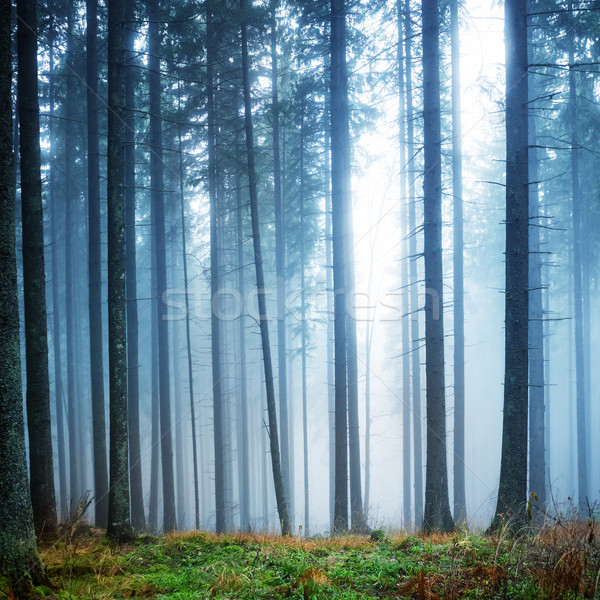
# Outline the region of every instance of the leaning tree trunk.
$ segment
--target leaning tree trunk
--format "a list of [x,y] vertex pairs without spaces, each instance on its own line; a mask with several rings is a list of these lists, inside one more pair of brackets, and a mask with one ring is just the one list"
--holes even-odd
[[164,186],[161,103],[162,90],[160,69],[161,41],[159,29],[160,18],[159,9],[159,0],[153,0],[148,4],[149,14],[148,38],[149,42],[148,77],[150,113],[150,123],[149,127],[152,219],[155,232],[156,274],[158,306],[158,343],[161,450],[163,488],[163,532],[170,532],[176,530],[175,488],[173,462],[169,365],[168,322],[166,313],[167,305],[161,299],[167,288],[166,247],[165,236]]
[[504,403],[502,449],[500,479],[496,512],[491,528],[499,527],[504,519],[510,519],[510,524],[515,527],[524,521],[527,486],[528,383],[528,301],[529,291],[528,270],[529,266],[528,147],[527,17],[526,3],[521,0],[506,0],[505,9],[506,71],[506,301]]
[[335,399],[335,491],[333,532],[343,532],[348,530],[348,430],[346,354],[346,280],[347,276],[345,266],[346,257],[348,213],[351,201],[349,156],[346,150],[349,139],[348,124],[348,104],[345,53],[345,23],[344,0],[331,0],[331,34],[330,49],[331,53],[330,74],[331,100],[331,175],[334,317],[334,355]]
[[124,121],[124,38],[125,4],[120,0],[108,0],[108,99],[107,176],[108,284],[108,327],[110,410],[110,481],[108,511],[108,534],[112,539],[123,540],[131,537],[129,490],[127,405],[126,297],[125,277],[126,271],[125,238],[124,151],[125,134]]
[[[17,32],[18,54],[18,108],[20,124],[20,148],[24,302],[27,388],[26,395],[29,438],[30,488],[36,534],[55,534],[57,528],[52,451],[45,284],[43,216],[40,161],[37,50],[37,33],[36,2],[31,0],[20,0],[17,5],[18,23]],[[13,154],[4,148],[3,153]],[[10,141],[12,149],[12,127]]]
[[[0,371],[2,375],[2,392],[0,396],[0,488],[0,532],[0,574],[16,582],[32,577],[33,583],[40,584],[43,574],[37,549],[28,480],[22,402],[22,393],[15,227],[15,195],[13,165],[12,119],[11,0],[0,0]],[[18,4],[19,16],[24,20],[19,22],[19,66],[33,70],[37,88],[35,21],[35,2],[21,0]],[[29,98],[37,103],[37,93]],[[27,68],[22,61],[28,59]]]
[[[258,308],[266,387],[269,428],[269,436],[273,476],[277,506],[282,534],[291,535],[291,527],[285,495],[281,469],[276,409],[267,312],[258,209],[258,197],[251,106],[250,83],[250,72],[247,33],[247,16],[245,16],[241,26],[243,86],[246,144],[251,217],[257,289]],[[242,13],[248,10],[247,0],[241,0],[241,7]]]
[[425,309],[426,380],[427,400],[427,451],[424,522],[423,526],[426,531],[437,530],[449,531],[454,527],[449,505],[446,447],[445,383],[444,374],[443,280],[442,255],[442,191],[441,168],[441,119],[439,70],[440,66],[439,47],[439,9],[438,0],[422,0],[423,34],[424,154],[424,249],[426,294]]
[[277,313],[278,367],[278,384],[280,415],[282,476],[286,500],[291,503],[293,496],[293,482],[290,476],[291,462],[287,389],[287,351],[285,307],[285,253],[283,207],[282,202],[279,125],[278,71],[276,13],[278,0],[271,0],[270,6],[271,16],[271,76],[272,98],[272,119],[274,198],[276,245]]
[[89,259],[88,266],[89,288],[89,331],[91,382],[95,505],[95,522],[98,527],[107,528],[108,495],[108,477],[106,457],[106,439],[102,331],[101,235],[100,210],[99,136],[98,123],[99,102],[98,97],[97,22],[97,0],[86,0],[87,24],[87,82],[88,178],[88,211]]
[[466,522],[465,457],[465,393],[464,322],[463,216],[462,163],[461,94],[458,0],[452,0],[450,8],[451,14],[452,93],[452,139],[453,219],[453,280],[454,294],[453,315],[454,337],[454,485],[454,520],[461,525]]

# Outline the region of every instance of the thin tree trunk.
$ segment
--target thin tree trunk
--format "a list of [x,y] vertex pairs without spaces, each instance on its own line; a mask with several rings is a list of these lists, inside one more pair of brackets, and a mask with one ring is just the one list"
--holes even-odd
[[[49,82],[49,135],[51,142],[51,161],[49,173],[49,195],[51,234],[52,238],[51,259],[52,280],[53,342],[55,401],[57,440],[56,452],[58,460],[59,488],[59,519],[67,519],[68,513],[65,448],[64,397],[62,370],[61,330],[59,290],[59,254],[57,224],[59,220],[59,215],[56,198],[56,168],[54,116],[55,112],[55,90],[54,77],[51,75]],[[53,47],[55,38],[54,28],[52,27],[49,34],[49,72],[54,75],[54,51]]]
[[100,186],[99,177],[99,142],[98,119],[99,106],[98,93],[97,25],[97,0],[86,0],[87,30],[86,34],[87,52],[87,122],[88,144],[88,206],[89,252],[88,272],[89,284],[89,334],[91,379],[94,478],[95,500],[95,521],[97,526],[104,529],[107,525],[108,497],[108,480],[106,448],[105,406],[102,339],[101,262]]
[[[247,28],[247,15],[241,23],[242,54],[242,67],[246,142],[250,203],[258,304],[266,389],[269,424],[269,436],[273,475],[277,506],[282,534],[291,535],[291,527],[283,483],[280,458],[277,420],[273,376],[264,280],[258,209],[258,200],[251,106],[250,85],[250,69],[248,51]],[[241,7],[242,13],[248,9],[247,0],[241,0]]]
[[[0,487],[0,529],[2,536],[0,547],[0,574],[18,582],[31,576],[34,584],[40,584],[43,573],[37,549],[31,500],[28,482],[22,400],[21,366],[15,232],[15,185],[13,169],[12,110],[11,86],[12,82],[11,5],[10,0],[1,0],[0,5],[0,366],[2,374],[2,393],[0,397],[0,479],[3,483]],[[18,23],[19,67],[34,70],[27,75],[36,80],[28,83],[37,85],[35,2],[18,0],[18,13],[23,20]],[[19,81],[19,94],[30,91],[26,85],[24,91]],[[37,103],[37,93],[28,99]]]
[[215,76],[214,69],[216,62],[216,41],[212,8],[207,5],[207,114],[208,158],[209,162],[208,177],[210,215],[210,256],[211,272],[210,276],[211,298],[211,356],[212,376],[215,473],[215,497],[216,529],[217,533],[225,532],[227,526],[225,478],[224,415],[224,404],[222,396],[221,355],[221,326],[219,312],[219,239],[217,205],[216,137],[216,127],[214,93]]
[[[18,23],[17,32],[18,58],[18,94],[20,129],[20,152],[23,258],[23,272],[27,386],[26,397],[29,444],[30,490],[36,534],[56,534],[57,526],[52,451],[45,284],[43,215],[40,164],[36,3],[32,0],[20,0],[17,4]],[[15,418],[14,442],[17,447],[14,455],[6,448],[4,456],[15,460],[15,469],[19,469],[20,452],[19,445],[21,418]],[[7,182],[12,181],[12,152],[5,147],[2,155],[7,154],[10,162],[10,172],[4,173]],[[7,285],[12,287],[12,268],[9,263]],[[9,183],[6,188],[6,202],[14,184]],[[12,150],[12,126],[7,136]],[[14,481],[19,490],[22,483],[18,475]],[[6,408],[11,415],[15,407],[10,403]],[[8,434],[11,430],[7,423],[3,429]],[[12,119],[10,111],[4,119]],[[15,378],[13,391],[18,390]],[[6,300],[12,308],[10,295]],[[13,336],[10,328],[6,335]],[[26,517],[20,524],[25,527]],[[15,367],[6,367],[10,372]],[[27,540],[26,529],[22,529]],[[13,318],[9,311],[7,318]],[[9,355],[10,343],[6,350]],[[20,360],[13,363],[19,366]]]
[[331,171],[329,155],[330,151],[330,135],[326,129],[324,146],[325,158],[325,171],[327,179],[326,201],[325,238],[326,270],[327,320],[327,380],[328,402],[329,448],[329,516],[330,530],[334,531],[335,484],[335,462],[336,458],[335,449],[335,392],[334,369],[334,343],[333,278],[332,227],[332,216],[330,179]]
[[[187,250],[186,231],[185,204],[183,181],[184,177],[182,142],[181,126],[178,126],[179,168],[179,190],[182,248],[182,257],[185,297],[185,304],[186,316],[185,320],[186,330],[186,351],[189,387],[189,394],[192,441],[195,520],[195,530],[200,529],[199,486],[198,475],[198,452],[197,443],[196,410],[194,392],[193,363],[192,358],[188,282]],[[181,111],[181,102],[180,89],[178,84],[178,96],[179,107]]]
[[64,160],[65,200],[66,205],[65,216],[65,306],[66,338],[67,350],[66,354],[67,396],[67,407],[69,442],[69,513],[75,513],[80,498],[81,484],[78,473],[78,469],[80,457],[78,440],[79,430],[77,417],[78,407],[76,395],[75,366],[76,362],[75,343],[75,313],[73,305],[74,290],[73,283],[73,250],[72,246],[73,230],[73,208],[74,200],[72,176],[72,152],[73,124],[69,116],[72,112],[72,104],[74,96],[72,57],[73,53],[72,43],[73,37],[73,6],[70,2],[67,9],[66,78],[66,93],[64,110],[65,122]]
[[306,313],[305,246],[305,240],[304,205],[305,201],[304,180],[304,127],[305,119],[304,115],[305,107],[302,102],[301,112],[300,135],[300,213],[300,281],[301,303],[301,361],[302,393],[303,433],[303,466],[304,488],[304,536],[308,537],[310,533],[309,475],[308,450],[308,420],[307,397],[307,317]]
[[410,294],[411,332],[412,347],[411,356],[413,416],[414,477],[415,503],[414,513],[415,525],[420,527],[423,517],[423,455],[422,432],[421,393],[421,378],[419,310],[418,287],[416,229],[416,209],[415,180],[417,176],[415,159],[413,98],[412,75],[412,21],[410,7],[410,2],[406,0],[405,38],[406,58],[407,131],[408,177],[409,233],[409,249],[410,261],[409,272]]
[[108,139],[107,162],[108,256],[108,312],[110,407],[110,481],[108,511],[108,536],[114,539],[121,540],[131,538],[129,490],[127,409],[127,367],[125,263],[125,223],[124,156],[125,129],[123,120],[124,112],[124,36],[125,4],[120,0],[108,0]]
[[[243,314],[238,318],[240,382],[240,413],[241,445],[239,453],[241,463],[240,494],[240,529],[245,530],[250,530],[250,481],[249,464],[250,456],[249,451],[248,393],[247,360],[245,320]],[[237,243],[238,291],[240,298],[244,299],[246,295],[245,291],[243,233],[241,177],[238,169],[236,176],[237,214],[236,212]],[[240,144],[238,140],[236,146]]]
[[453,282],[454,294],[453,315],[454,337],[454,458],[454,521],[459,524],[464,524],[467,518],[466,507],[465,472],[465,398],[464,319],[464,278],[463,255],[464,242],[463,227],[462,145],[461,108],[461,92],[458,0],[452,0],[450,7],[451,15],[452,92],[452,151],[453,203]]
[[158,367],[158,334],[157,330],[158,318],[158,306],[156,278],[156,258],[154,228],[151,228],[151,241],[150,245],[151,261],[151,313],[150,326],[151,348],[151,449],[150,472],[150,486],[148,516],[148,530],[155,534],[158,530],[158,495],[160,475],[160,453],[161,449],[160,428],[160,411]]
[[510,525],[516,527],[524,521],[527,487],[528,380],[528,299],[529,293],[528,270],[529,259],[528,160],[528,128],[527,35],[526,4],[520,0],[507,0],[505,5],[506,72],[506,295],[504,403],[501,469],[496,514],[492,524],[492,529],[501,525],[501,518],[510,519]]
[[402,310],[402,427],[403,461],[403,528],[408,528],[412,519],[411,435],[410,360],[408,274],[408,200],[406,195],[407,191],[406,141],[405,78],[406,68],[404,60],[404,7],[403,0],[398,0],[397,7],[399,86],[399,122],[400,174],[400,188],[401,206],[400,223],[402,240],[401,247],[402,251],[401,262]]
[[158,306],[158,347],[161,451],[163,490],[163,532],[170,532],[176,530],[175,485],[174,478],[171,421],[171,408],[169,374],[169,356],[167,306],[162,298],[167,289],[165,226],[162,119],[161,114],[161,97],[162,91],[160,67],[161,45],[159,0],[153,0],[148,4],[149,14],[148,36],[149,40],[148,76],[150,113],[150,153],[152,220],[155,233],[156,275]]
[[439,31],[439,0],[422,0],[423,36],[424,154],[424,247],[426,295],[425,306],[426,381],[427,397],[427,451],[424,522],[423,526],[426,531],[437,530],[450,531],[454,526],[449,506],[446,443],[443,302],[442,228],[441,133]]
[[128,395],[129,452],[131,496],[131,524],[135,531],[145,530],[145,520],[143,494],[139,415],[139,356],[138,327],[136,226],[135,127],[134,109],[135,105],[135,72],[134,68],[135,52],[134,47],[136,34],[134,29],[135,13],[135,0],[126,0],[125,49],[125,195],[126,225],[126,272]]
[[[578,500],[581,508],[585,508],[588,497],[588,477],[587,454],[585,374],[585,365],[583,319],[582,249],[581,232],[581,216],[582,196],[580,184],[579,163],[579,145],[577,125],[578,103],[574,63],[575,59],[574,52],[573,32],[571,27],[567,35],[569,59],[569,109],[568,113],[571,138],[571,179],[573,238],[574,294],[575,356],[576,384],[577,470],[578,484]],[[569,11],[573,3],[569,2]]]

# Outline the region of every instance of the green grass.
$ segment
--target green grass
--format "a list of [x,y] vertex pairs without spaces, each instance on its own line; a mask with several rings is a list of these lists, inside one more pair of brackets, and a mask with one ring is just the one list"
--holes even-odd
[[[58,591],[38,587],[34,596],[49,598],[111,599],[116,598],[197,599],[322,599],[355,600],[369,598],[436,600],[441,598],[566,600],[595,597],[600,562],[593,524],[590,529],[583,525],[570,525],[562,530],[556,527],[511,540],[502,536],[486,537],[463,532],[450,535],[414,536],[395,534],[372,539],[368,537],[347,536],[330,539],[305,539],[243,534],[218,536],[206,533],[175,534],[159,538],[143,537],[128,545],[112,546],[95,530],[69,541],[43,545],[41,551],[48,574]],[[0,592],[0,598],[10,598],[10,594]]]

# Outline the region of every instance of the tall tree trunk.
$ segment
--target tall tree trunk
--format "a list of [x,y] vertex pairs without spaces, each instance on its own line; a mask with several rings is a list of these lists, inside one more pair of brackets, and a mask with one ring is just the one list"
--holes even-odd
[[304,536],[308,537],[310,533],[309,475],[308,448],[308,419],[307,396],[307,339],[306,288],[305,272],[306,268],[305,249],[305,216],[304,149],[305,109],[304,102],[302,102],[301,111],[300,136],[300,226],[300,281],[301,303],[301,359],[303,434],[303,466],[304,488]]
[[[68,516],[68,501],[66,474],[64,408],[64,395],[62,371],[61,332],[61,315],[59,295],[59,252],[57,224],[59,220],[59,215],[56,198],[56,156],[54,150],[56,141],[54,124],[55,106],[55,90],[54,77],[50,76],[49,85],[49,135],[51,142],[51,161],[49,173],[49,198],[52,245],[51,249],[52,295],[53,343],[55,406],[57,438],[56,454],[58,459],[59,489],[59,518],[65,520]],[[54,48],[55,34],[53,26],[49,33],[49,72],[54,75]]]
[[529,290],[528,273],[529,265],[528,154],[528,126],[527,37],[526,3],[521,0],[506,0],[505,7],[506,80],[506,301],[504,403],[501,469],[496,515],[491,528],[501,525],[500,515],[510,519],[513,526],[518,526],[524,519],[527,488],[528,379],[528,302]]
[[151,446],[149,503],[148,512],[148,530],[153,533],[158,532],[158,515],[160,468],[160,453],[161,449],[160,426],[160,409],[158,367],[158,334],[157,330],[158,318],[158,306],[156,276],[156,258],[154,228],[151,228],[151,241],[150,245],[151,263],[151,305],[150,314],[151,360]]
[[88,206],[89,252],[88,272],[89,282],[89,331],[91,382],[95,505],[95,522],[98,527],[107,528],[108,497],[108,480],[106,448],[105,407],[102,337],[101,264],[101,240],[99,170],[99,142],[98,119],[99,106],[98,95],[97,22],[97,0],[86,0],[87,30],[86,34],[87,52],[87,121],[88,143]]
[[[580,507],[585,508],[588,498],[588,477],[587,454],[585,374],[585,364],[586,360],[584,350],[585,346],[583,324],[583,303],[581,217],[582,196],[580,183],[579,164],[579,145],[577,124],[578,104],[576,80],[575,76],[573,31],[570,27],[567,36],[569,59],[569,104],[568,111],[571,140],[571,149],[570,153],[571,167],[572,218],[573,240],[574,296],[575,354],[576,386],[577,469],[578,487],[578,499]],[[572,2],[569,1],[569,11],[572,11]]]
[[331,0],[331,52],[330,75],[331,99],[331,160],[333,272],[334,305],[335,371],[335,471],[334,532],[348,531],[348,426],[346,354],[346,315],[347,311],[346,282],[347,275],[345,267],[347,242],[348,213],[351,201],[349,148],[347,80],[345,54],[345,11],[344,0]]
[[291,535],[291,528],[284,488],[281,468],[273,374],[266,302],[258,208],[258,200],[251,106],[250,85],[250,71],[247,34],[247,16],[244,12],[248,10],[247,0],[241,0],[241,9],[244,16],[241,26],[242,54],[242,66],[245,126],[249,188],[252,229],[260,328],[265,377],[269,426],[269,436],[273,476],[277,506],[282,534]]
[[[185,297],[185,304],[186,316],[185,320],[186,330],[186,352],[189,388],[189,393],[191,424],[193,463],[194,499],[195,517],[195,530],[200,529],[199,485],[198,476],[198,453],[197,442],[196,411],[194,391],[193,365],[191,343],[190,316],[188,285],[187,247],[184,188],[183,184],[184,176],[181,126],[178,126],[179,172],[179,190],[182,248],[182,257]],[[181,111],[181,95],[178,96],[179,107]],[[180,95],[180,89],[178,85],[178,92]]]
[[441,136],[441,116],[439,70],[440,66],[439,47],[439,9],[438,0],[422,0],[423,35],[424,157],[424,249],[426,294],[425,309],[426,379],[427,399],[427,449],[424,524],[425,531],[438,530],[450,531],[454,526],[449,506],[446,443],[443,302],[442,225]]
[[64,154],[65,200],[66,207],[65,214],[65,306],[66,340],[67,409],[69,440],[69,513],[74,513],[80,500],[81,486],[78,470],[80,459],[80,452],[78,438],[80,433],[77,415],[79,407],[76,395],[76,375],[75,370],[76,360],[75,343],[76,327],[76,316],[73,304],[75,292],[73,284],[73,251],[72,244],[74,224],[74,212],[73,207],[74,201],[72,167],[73,159],[72,155],[73,123],[70,117],[72,113],[74,93],[74,70],[72,66],[73,48],[72,49],[74,15],[73,4],[69,2],[67,10],[66,77],[66,96],[64,102],[65,129]]
[[[37,50],[37,30],[36,3],[31,0],[20,0],[17,4],[18,23],[17,32],[18,58],[18,94],[20,129],[20,154],[23,254],[23,272],[27,386],[26,395],[29,440],[30,486],[35,530],[38,535],[56,533],[57,527],[52,451],[45,284],[43,216],[40,159]],[[10,157],[10,173],[4,173],[8,182],[12,181],[12,153],[5,148],[2,152]],[[8,265],[9,271],[7,285],[11,285],[12,268]],[[15,445],[19,446],[19,436],[15,433]],[[12,149],[12,126],[9,135],[10,145]],[[12,413],[14,407],[8,403],[7,410]],[[13,184],[9,183],[6,190],[9,194]],[[20,419],[15,421],[15,427],[19,430]],[[15,449],[15,462],[19,456],[19,450]],[[16,478],[15,485],[19,486],[21,482]],[[9,291],[8,303],[12,305]],[[12,234],[7,240],[13,239]]]
[[211,296],[211,357],[212,375],[215,476],[215,496],[216,530],[219,534],[227,529],[225,490],[224,404],[222,396],[221,357],[220,345],[221,341],[219,306],[219,239],[217,205],[216,136],[216,126],[214,92],[216,53],[216,40],[212,8],[207,4],[207,113],[208,157],[209,161],[208,176],[210,215],[210,256],[211,272],[210,276]]
[[405,13],[406,83],[407,120],[407,153],[409,224],[409,250],[410,260],[409,273],[410,295],[411,333],[411,366],[412,376],[414,480],[414,490],[415,496],[414,514],[415,526],[420,527],[423,517],[423,455],[422,432],[421,391],[421,364],[418,287],[416,229],[416,201],[415,188],[416,170],[415,159],[413,98],[412,75],[412,20],[409,0],[406,0]]
[[454,294],[453,315],[454,337],[454,477],[454,518],[456,523],[462,524],[467,520],[466,506],[465,473],[465,400],[464,317],[463,219],[462,158],[461,93],[458,0],[452,0],[450,7],[451,15],[452,94],[452,152],[453,204],[453,282]]
[[155,233],[155,242],[158,312],[158,346],[161,448],[163,491],[163,532],[170,532],[176,530],[176,518],[173,461],[169,370],[168,320],[165,319],[167,306],[161,299],[167,288],[166,248],[165,235],[164,186],[161,99],[162,90],[160,68],[161,45],[159,0],[152,0],[148,5],[149,10],[148,43],[149,48],[148,69],[150,116],[150,153],[152,220]]
[[[11,14],[11,0],[1,0],[0,5],[0,369],[2,373],[2,393],[0,397],[0,504],[0,530],[2,534],[0,545],[0,573],[16,582],[31,575],[34,583],[41,583],[42,569],[37,549],[31,500],[28,483],[22,401],[21,363],[17,282],[15,222],[15,188],[13,168],[12,109],[11,85],[12,81]],[[18,26],[19,66],[29,71],[25,71],[35,86],[35,95],[26,97],[37,104],[37,79],[35,1],[19,0],[18,7],[20,19]],[[19,82],[19,94],[32,92],[28,87]],[[34,139],[40,139],[38,131]]]
[[135,104],[135,71],[134,67],[135,55],[135,4],[134,0],[125,0],[126,4],[125,48],[125,92],[125,176],[126,264],[127,330],[127,360],[128,368],[127,375],[130,483],[131,489],[131,525],[135,531],[145,530],[145,522],[142,477],[141,450],[139,416],[139,354],[138,329],[136,229],[135,122],[134,112]]
[[[245,530],[250,530],[250,481],[249,462],[250,458],[249,439],[248,390],[246,338],[245,320],[243,315],[238,318],[240,382],[240,413],[241,445],[238,453],[241,461],[240,496],[240,529]],[[243,209],[240,171],[237,169],[236,177],[237,213],[236,212],[237,246],[238,292],[241,299],[245,298],[244,255],[244,242],[242,213]],[[236,140],[237,147],[240,141]]]
[[324,147],[325,159],[325,171],[327,179],[326,201],[325,238],[326,270],[327,320],[327,375],[329,442],[329,514],[330,532],[334,529],[336,455],[335,448],[335,390],[334,367],[334,330],[333,285],[333,262],[332,239],[332,214],[330,180],[331,173],[330,160],[330,132],[326,130]]
[[[545,425],[545,414],[544,397],[545,393],[544,370],[544,337],[542,273],[540,242],[541,211],[538,187],[538,156],[536,119],[532,109],[538,96],[536,87],[535,74],[529,73],[530,109],[528,117],[529,139],[528,165],[530,229],[529,236],[529,447],[529,497],[544,511],[546,506]],[[531,20],[528,29],[529,62],[534,63],[533,46],[531,42]]]
[[126,290],[125,222],[124,155],[125,136],[124,118],[124,46],[125,4],[120,0],[108,0],[108,142],[107,157],[108,271],[108,321],[110,406],[110,480],[108,514],[108,534],[112,539],[122,540],[131,537],[129,490],[127,408]]
[[271,70],[272,112],[273,124],[272,131],[273,153],[274,200],[276,243],[277,312],[278,370],[278,389],[279,393],[281,452],[282,473],[285,497],[290,503],[293,496],[293,482],[290,476],[291,450],[290,445],[287,388],[287,354],[285,300],[285,255],[284,228],[281,181],[279,124],[278,71],[277,48],[277,29],[276,12],[278,4],[278,0],[271,0],[270,4],[271,20]]
[[411,522],[412,515],[411,438],[410,360],[408,274],[408,232],[407,190],[406,139],[405,80],[406,68],[404,60],[404,5],[403,0],[397,0],[397,11],[399,83],[399,124],[400,174],[400,190],[401,204],[400,223],[402,240],[401,247],[402,251],[401,262],[402,310],[402,425],[403,485],[403,527],[408,528]]

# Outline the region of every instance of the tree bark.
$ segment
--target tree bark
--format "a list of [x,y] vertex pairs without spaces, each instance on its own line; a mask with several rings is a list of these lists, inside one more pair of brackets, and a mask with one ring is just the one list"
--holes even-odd
[[[40,161],[37,48],[37,31],[36,4],[34,0],[20,0],[17,4],[18,23],[17,30],[18,62],[18,94],[20,129],[20,154],[23,255],[23,272],[27,383],[26,397],[29,438],[30,488],[36,534],[56,534],[57,526],[52,451],[45,283],[43,215]],[[9,136],[12,149],[12,127]],[[13,443],[18,444],[18,435]],[[19,419],[15,425],[18,429]],[[13,408],[9,403],[8,410]]]
[[171,424],[171,408],[169,374],[169,356],[167,307],[162,298],[167,289],[164,190],[162,121],[161,112],[161,95],[162,91],[160,67],[161,45],[159,0],[152,0],[148,5],[149,15],[148,38],[149,42],[148,75],[150,114],[150,153],[152,220],[155,234],[156,272],[158,307],[158,349],[159,371],[160,421],[162,473],[163,483],[163,532],[170,532],[176,530],[175,490]]
[[[13,168],[12,113],[11,86],[12,82],[11,0],[0,0],[0,370],[2,374],[2,392],[0,396],[0,510],[0,573],[16,582],[30,574],[35,583],[40,583],[42,568],[37,549],[27,471],[24,424],[23,420],[21,366],[17,281],[15,219],[15,188]],[[35,14],[35,2],[19,0],[19,15],[27,19],[19,24],[19,61],[25,69],[35,68],[28,76],[35,77],[37,85],[35,22],[30,20]],[[22,31],[25,26],[33,26],[32,30]],[[37,94],[29,98],[37,102]],[[29,63],[21,63],[27,57]]]
[[426,531],[437,530],[448,531],[454,528],[449,506],[446,443],[443,302],[442,225],[441,136],[441,116],[439,70],[440,66],[439,47],[439,0],[422,0],[423,33],[424,161],[424,249],[426,294],[425,309],[426,380],[427,396],[427,453],[424,522],[423,526]]
[[526,4],[520,0],[506,0],[505,7],[506,78],[506,301],[504,405],[501,468],[496,515],[492,523],[492,529],[501,525],[502,520],[507,520],[510,526],[517,527],[524,521],[527,487],[528,380],[528,308],[529,286],[528,276],[529,262],[528,159],[528,126],[527,35]]
[[[542,223],[538,185],[538,159],[536,118],[532,110],[535,106],[535,101],[538,96],[536,88],[535,73],[529,73],[530,109],[528,117],[529,137],[528,163],[530,228],[529,239],[529,421],[529,497],[531,502],[545,511],[546,505],[545,424],[544,338],[542,270],[540,230]],[[530,20],[528,31],[529,64],[534,62]]]
[[125,130],[124,123],[124,36],[125,4],[120,0],[108,0],[108,137],[107,160],[108,268],[108,324],[110,407],[110,481],[108,511],[108,536],[120,541],[131,538],[129,489],[127,404],[127,351],[126,328],[126,288],[124,161]]
[[89,251],[88,273],[89,281],[89,332],[91,379],[94,476],[95,502],[95,522],[98,527],[107,528],[108,496],[108,474],[107,470],[104,383],[102,338],[101,247],[99,149],[98,115],[99,109],[98,93],[97,22],[97,0],[86,0],[87,30],[86,34],[87,52],[87,121],[88,143],[88,205]]
[[135,14],[135,0],[126,0],[126,20],[124,36],[125,50],[125,92],[125,191],[126,245],[126,287],[127,309],[127,376],[130,478],[131,494],[131,525],[135,531],[145,530],[145,520],[143,494],[139,413],[139,353],[138,330],[136,223],[135,130],[134,110],[135,106],[135,71],[134,67],[135,53],[134,46],[136,37],[134,28]]
[[349,155],[346,151],[346,145],[349,139],[348,124],[347,87],[345,53],[345,13],[344,0],[331,0],[331,33],[330,48],[331,52],[330,75],[331,97],[331,167],[332,225],[334,305],[335,385],[335,472],[334,533],[348,531],[348,431],[346,326],[347,300],[345,259],[346,260],[348,213],[351,200]]

